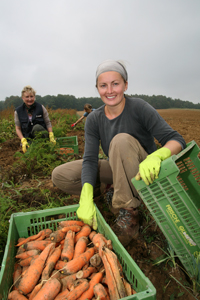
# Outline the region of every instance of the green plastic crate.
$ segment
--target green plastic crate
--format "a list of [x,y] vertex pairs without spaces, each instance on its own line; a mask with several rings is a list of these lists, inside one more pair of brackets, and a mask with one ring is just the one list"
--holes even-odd
[[[79,205],[72,205],[74,206],[69,206],[25,213],[16,213],[11,216],[9,229],[7,243],[2,264],[2,269],[0,275],[0,299],[6,300],[9,289],[12,284],[12,277],[14,266],[16,252],[16,248],[15,246],[19,237],[27,237],[36,233],[42,229],[47,228],[54,230],[56,230],[59,222],[65,220],[76,219],[76,211]],[[134,299],[140,300],[138,299],[156,300],[156,292],[155,288],[147,277],[143,273],[121,244],[118,239],[104,219],[98,209],[96,207],[97,211],[98,231],[105,235],[107,238],[112,240],[114,252],[116,253],[122,265],[124,273],[129,281],[137,292],[137,294],[124,298],[128,300]]]
[[77,136],[71,136],[69,137],[58,137],[56,140],[56,141],[60,147],[61,148],[68,148],[73,149],[73,153],[69,153],[67,154],[72,154],[74,153],[79,154],[78,145],[78,141]]
[[192,255],[197,256],[200,252],[200,161],[198,157],[200,150],[195,141],[191,141],[184,150],[177,155],[174,155],[162,162],[159,177],[154,183],[148,186],[141,180],[137,181],[133,177],[132,182],[144,202],[160,228],[174,250],[187,271],[191,276],[193,266],[192,259]]

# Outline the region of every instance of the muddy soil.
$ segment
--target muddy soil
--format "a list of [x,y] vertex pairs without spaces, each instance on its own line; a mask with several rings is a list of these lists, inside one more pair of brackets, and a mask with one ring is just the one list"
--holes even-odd
[[[176,258],[177,268],[173,269],[170,261],[166,261],[160,265],[154,265],[156,259],[163,257],[164,253],[162,249],[166,249],[167,246],[165,238],[153,219],[149,214],[144,204],[141,206],[141,219],[140,234],[138,239],[131,242],[126,248],[126,249],[142,271],[150,280],[155,287],[157,292],[157,300],[173,300],[171,299],[187,300],[200,299],[198,294],[195,298],[180,285],[192,287],[191,281],[184,272],[180,261]],[[194,140],[200,148],[200,110],[170,110],[157,110],[172,128],[178,131],[184,138],[187,143]],[[17,137],[5,142],[0,145],[0,175],[2,180],[12,167],[14,162],[18,159],[13,156],[17,151],[21,151],[19,139]],[[106,200],[107,194],[98,194],[95,200],[98,207],[108,224],[111,225],[114,220],[114,216],[108,209],[106,205]],[[62,192],[52,185],[51,178],[40,176],[40,188],[47,189],[51,192],[51,197],[65,196]],[[78,159],[82,157],[84,150],[84,131],[74,128],[67,136],[78,136],[79,151],[79,155],[74,158]],[[18,179],[21,185],[21,188],[32,187],[37,187],[38,183],[38,180],[31,179],[27,180],[23,173],[23,170],[18,170]],[[75,198],[78,204],[78,196],[70,195],[71,197],[67,200],[66,205],[75,204]],[[29,195],[29,206],[32,202],[31,195]],[[182,284],[179,284],[174,280],[176,279]],[[40,198],[36,200],[40,202]]]

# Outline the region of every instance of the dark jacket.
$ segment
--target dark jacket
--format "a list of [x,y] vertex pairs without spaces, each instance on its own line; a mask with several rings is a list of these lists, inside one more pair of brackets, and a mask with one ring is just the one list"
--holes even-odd
[[38,124],[42,126],[46,129],[47,129],[45,122],[44,122],[42,105],[36,102],[35,101],[35,106],[32,113],[32,122],[29,121],[27,110],[26,112],[26,107],[24,103],[18,107],[16,109],[21,126],[22,133],[25,138],[33,138],[31,134],[32,129],[34,125]]

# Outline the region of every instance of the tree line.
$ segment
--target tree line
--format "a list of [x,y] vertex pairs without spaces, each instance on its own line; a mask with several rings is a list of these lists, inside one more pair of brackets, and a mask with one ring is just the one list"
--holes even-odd
[[[48,95],[44,96],[36,95],[36,101],[45,106],[55,110],[59,108],[62,109],[74,109],[78,111],[83,111],[85,103],[90,103],[93,108],[99,108],[103,103],[100,97],[88,97],[77,98],[72,95],[65,95],[59,94],[56,96],[52,95]],[[183,109],[200,109],[200,103],[196,104],[192,102],[188,101],[184,101],[179,99],[173,99],[170,97],[159,95],[154,95],[150,96],[141,94],[142,95],[134,94],[136,95],[129,95],[133,97],[141,98],[150,104],[156,109],[182,108]],[[1,111],[10,107],[14,107],[15,108],[22,104],[22,99],[18,96],[9,96],[11,97],[6,97],[5,101],[0,101],[0,111]]]

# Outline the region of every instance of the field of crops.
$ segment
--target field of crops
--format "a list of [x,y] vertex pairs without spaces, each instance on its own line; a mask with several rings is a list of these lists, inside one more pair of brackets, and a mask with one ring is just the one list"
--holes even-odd
[[[68,161],[82,158],[84,150],[84,124],[80,123],[73,130],[70,125],[78,118],[78,113],[73,110],[63,110],[49,111],[50,118],[52,122],[55,137],[78,136],[78,142],[79,154],[72,155],[68,156],[59,154],[58,149],[58,145],[54,146],[51,143],[42,141],[35,141],[34,146],[28,154],[23,154],[20,147],[20,142],[17,136],[16,137],[12,108],[0,113],[0,182],[1,186],[0,195],[0,263],[1,263],[6,243],[10,217],[12,213],[19,212],[25,212],[76,204],[78,203],[80,197],[73,195],[67,195],[52,185],[51,178],[51,172],[56,166]],[[200,290],[197,284],[197,276],[200,275],[200,271],[192,278],[187,274],[176,255],[169,247],[161,231],[144,205],[141,205],[141,212],[143,217],[138,240],[130,243],[126,249],[146,276],[150,279],[157,291],[157,300],[171,300],[176,299],[185,300],[200,299],[199,294]],[[172,128],[178,131],[184,138],[187,143],[194,140],[200,148],[200,110],[157,110]],[[114,221],[114,217],[107,207],[105,199],[107,195],[102,193],[100,189],[96,196],[95,201],[105,220],[110,224]],[[104,153],[100,153],[101,158]]]

